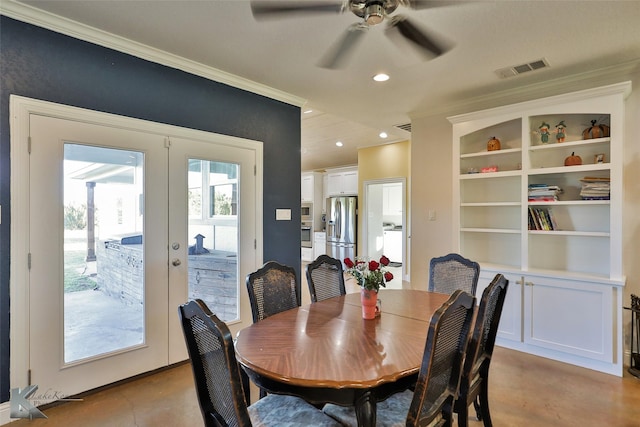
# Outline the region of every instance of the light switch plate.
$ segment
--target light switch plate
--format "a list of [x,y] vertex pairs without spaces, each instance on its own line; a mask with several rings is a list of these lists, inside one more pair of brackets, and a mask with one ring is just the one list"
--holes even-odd
[[282,220],[289,221],[291,220],[291,209],[276,209],[276,220],[278,221]]

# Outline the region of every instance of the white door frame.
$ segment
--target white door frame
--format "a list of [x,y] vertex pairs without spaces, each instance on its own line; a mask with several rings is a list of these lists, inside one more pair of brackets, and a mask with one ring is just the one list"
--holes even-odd
[[368,201],[367,196],[370,185],[375,185],[391,183],[401,183],[402,187],[402,221],[403,225],[402,234],[402,280],[406,281],[410,281],[410,274],[407,237],[408,235],[406,189],[406,177],[397,177],[393,178],[386,178],[363,181],[363,200],[360,208],[362,211],[361,218],[363,218],[362,223],[363,230],[362,245],[365,256],[369,256],[368,251],[368,234],[369,229],[368,220],[366,209]]
[[[11,197],[10,291],[11,304],[10,324],[10,388],[22,388],[29,385],[29,292],[28,279],[29,225],[29,150],[30,115],[35,114],[69,120],[142,131],[170,137],[174,136],[195,139],[215,139],[216,143],[256,150],[255,224],[256,236],[256,246],[252,269],[256,269],[262,264],[263,250],[263,146],[261,142],[131,118],[12,95],[10,99],[11,177],[10,193]],[[238,277],[243,277],[251,271],[241,271]],[[246,293],[246,288],[240,285],[240,292]]]

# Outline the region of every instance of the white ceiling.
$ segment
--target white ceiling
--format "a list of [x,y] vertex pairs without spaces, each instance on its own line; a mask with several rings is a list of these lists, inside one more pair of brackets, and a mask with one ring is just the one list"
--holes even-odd
[[[462,105],[467,100],[537,84],[544,81],[635,62],[640,59],[640,1],[468,1],[457,4],[420,10],[400,8],[393,15],[405,14],[418,25],[440,35],[453,45],[452,49],[440,57],[427,61],[413,52],[400,49],[385,36],[384,25],[371,27],[345,67],[333,71],[316,66],[321,57],[357,17],[349,12],[341,14],[300,14],[280,19],[255,20],[248,1],[190,0],[138,1],[64,0],[27,0],[22,3],[92,27],[292,95],[302,101],[302,110],[313,109],[314,113],[302,116],[302,170],[310,170],[357,163],[357,147],[409,139],[410,133],[397,129],[396,125],[410,123],[411,119]],[[551,67],[505,79],[497,76],[496,70],[537,60],[545,58]],[[384,83],[375,83],[370,77],[379,72],[386,72],[392,78]],[[16,6],[13,0],[0,0],[4,14],[10,6]],[[376,136],[382,129],[391,135],[385,141]],[[345,144],[340,150],[334,145],[338,139]]]

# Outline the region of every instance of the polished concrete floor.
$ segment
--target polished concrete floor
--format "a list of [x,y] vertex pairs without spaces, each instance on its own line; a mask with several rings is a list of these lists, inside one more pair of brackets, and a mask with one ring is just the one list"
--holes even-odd
[[[490,374],[490,403],[493,422],[496,427],[532,427],[595,426],[636,427],[640,425],[640,380],[626,373],[623,378],[616,377],[502,348],[496,348]],[[139,427],[154,426],[203,426],[195,392],[190,364],[183,364],[81,396],[83,401],[65,403],[42,410],[49,419],[20,420],[15,422],[11,426],[43,426],[94,427],[133,426]],[[482,426],[472,415],[470,426]]]

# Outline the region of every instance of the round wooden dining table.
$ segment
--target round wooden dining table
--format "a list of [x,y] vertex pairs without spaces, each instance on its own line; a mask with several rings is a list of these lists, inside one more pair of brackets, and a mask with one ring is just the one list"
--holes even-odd
[[421,365],[431,316],[448,299],[450,295],[414,290],[382,290],[378,293],[381,304],[381,315],[373,320],[363,320],[361,311],[360,294],[354,293],[295,308],[269,317],[239,331],[235,345],[237,359],[254,383],[268,392],[295,395],[317,405],[328,403],[355,407],[359,426],[376,426],[376,402],[383,400],[392,394],[409,388],[415,381]]

